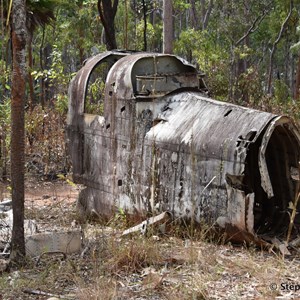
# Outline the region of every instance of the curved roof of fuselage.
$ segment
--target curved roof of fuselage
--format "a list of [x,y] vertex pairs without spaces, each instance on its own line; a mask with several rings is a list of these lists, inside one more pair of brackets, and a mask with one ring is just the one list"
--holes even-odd
[[142,75],[148,75],[153,76],[163,74],[171,74],[183,72],[188,72],[195,73],[195,77],[198,73],[196,68],[185,60],[177,56],[168,54],[154,53],[134,53],[119,60],[113,65],[108,74],[106,82],[106,94],[112,91],[115,95],[117,99],[131,99],[135,98],[135,76]]
[[103,53],[98,54],[86,60],[84,64],[81,69],[77,72],[76,76],[72,80],[69,89],[70,104],[69,107],[70,114],[68,123],[72,122],[72,120],[76,114],[83,113],[84,103],[87,88],[89,79],[93,71],[101,62],[106,61],[111,59],[116,61],[120,58],[130,54],[130,52],[122,51],[108,51]]
[[[197,153],[210,159],[215,158],[230,161],[237,161],[244,162],[246,152],[242,153],[244,148],[246,150],[250,143],[254,143],[268,125],[277,115],[270,113],[247,108],[224,102],[217,101],[206,97],[201,93],[185,91],[186,92],[171,94],[165,97],[167,105],[157,119],[163,120],[151,128],[146,137],[150,144],[154,140],[158,143],[164,144],[166,148],[173,148],[172,145],[188,150],[192,144]],[[241,154],[240,160],[234,156]]]

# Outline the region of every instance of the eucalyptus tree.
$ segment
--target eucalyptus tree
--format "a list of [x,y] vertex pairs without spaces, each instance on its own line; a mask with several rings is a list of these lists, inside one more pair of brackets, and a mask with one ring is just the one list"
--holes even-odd
[[12,195],[13,217],[13,226],[11,244],[11,262],[22,265],[25,254],[24,225],[24,178],[25,136],[24,108],[25,102],[26,68],[26,57],[25,53],[27,33],[26,22],[26,5],[25,0],[14,0],[12,7],[12,32],[13,61],[12,84],[11,115],[12,126],[11,135],[11,177]]
[[172,1],[170,0],[164,0],[163,3],[163,53],[169,53],[167,54],[173,53],[173,41],[174,37],[173,20],[173,10]]

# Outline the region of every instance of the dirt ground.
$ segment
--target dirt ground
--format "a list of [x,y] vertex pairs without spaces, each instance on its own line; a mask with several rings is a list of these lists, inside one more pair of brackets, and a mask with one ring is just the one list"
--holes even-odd
[[[284,257],[273,249],[267,250],[259,249],[254,246],[233,245],[229,243],[223,243],[221,238],[216,240],[207,235],[205,229],[199,229],[191,235],[189,231],[182,228],[175,227],[169,232],[162,234],[154,230],[145,236],[138,234],[121,238],[121,231],[126,228],[126,217],[120,213],[104,225],[94,222],[79,224],[76,209],[76,198],[81,187],[70,185],[66,181],[58,180],[54,182],[41,182],[29,181],[26,185],[26,218],[36,220],[39,231],[58,231],[80,229],[84,233],[83,246],[80,253],[71,254],[64,257],[58,254],[51,256],[28,258],[27,264],[21,269],[11,269],[7,272],[0,274],[0,299],[49,299],[53,297],[61,299],[153,299],[300,299],[300,260],[299,249],[294,249],[292,255]],[[2,199],[10,194],[2,189]]]

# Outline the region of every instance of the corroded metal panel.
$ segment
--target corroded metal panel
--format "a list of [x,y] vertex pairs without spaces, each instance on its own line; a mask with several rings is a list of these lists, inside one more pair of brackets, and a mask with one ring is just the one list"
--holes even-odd
[[[292,174],[298,170],[300,136],[297,128],[290,118],[218,101],[208,98],[204,81],[195,68],[177,56],[148,53],[138,53],[134,54],[107,52],[89,60],[70,85],[70,95],[68,123],[68,133],[69,147],[73,164],[75,181],[86,185],[86,189],[81,192],[78,202],[79,209],[84,215],[93,214],[110,217],[119,207],[134,216],[152,215],[166,210],[176,218],[192,219],[198,222],[205,222],[218,225],[239,238],[257,240],[257,236],[278,236],[284,233],[289,223],[290,203],[295,197],[298,174]],[[85,92],[89,77],[96,65],[107,59],[111,61],[105,82],[103,116],[84,113]],[[300,221],[298,216],[294,226],[299,226]]]

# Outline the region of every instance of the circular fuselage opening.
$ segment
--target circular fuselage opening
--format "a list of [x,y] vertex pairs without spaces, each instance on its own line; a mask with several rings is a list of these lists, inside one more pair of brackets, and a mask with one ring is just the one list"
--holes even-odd
[[[258,165],[258,161],[265,132],[250,146],[247,153],[245,179],[250,191],[254,192],[255,196],[255,200],[253,212],[254,216],[254,229],[255,233],[263,237],[285,237],[289,226],[292,207],[291,203],[294,203],[299,178],[299,142],[292,130],[288,126],[288,122],[275,127],[269,139],[268,140],[264,158],[266,163],[268,175],[273,191],[273,196],[269,198],[262,185],[262,179]],[[296,214],[293,228],[296,235],[297,233],[297,226],[299,230],[300,218],[300,214]]]

